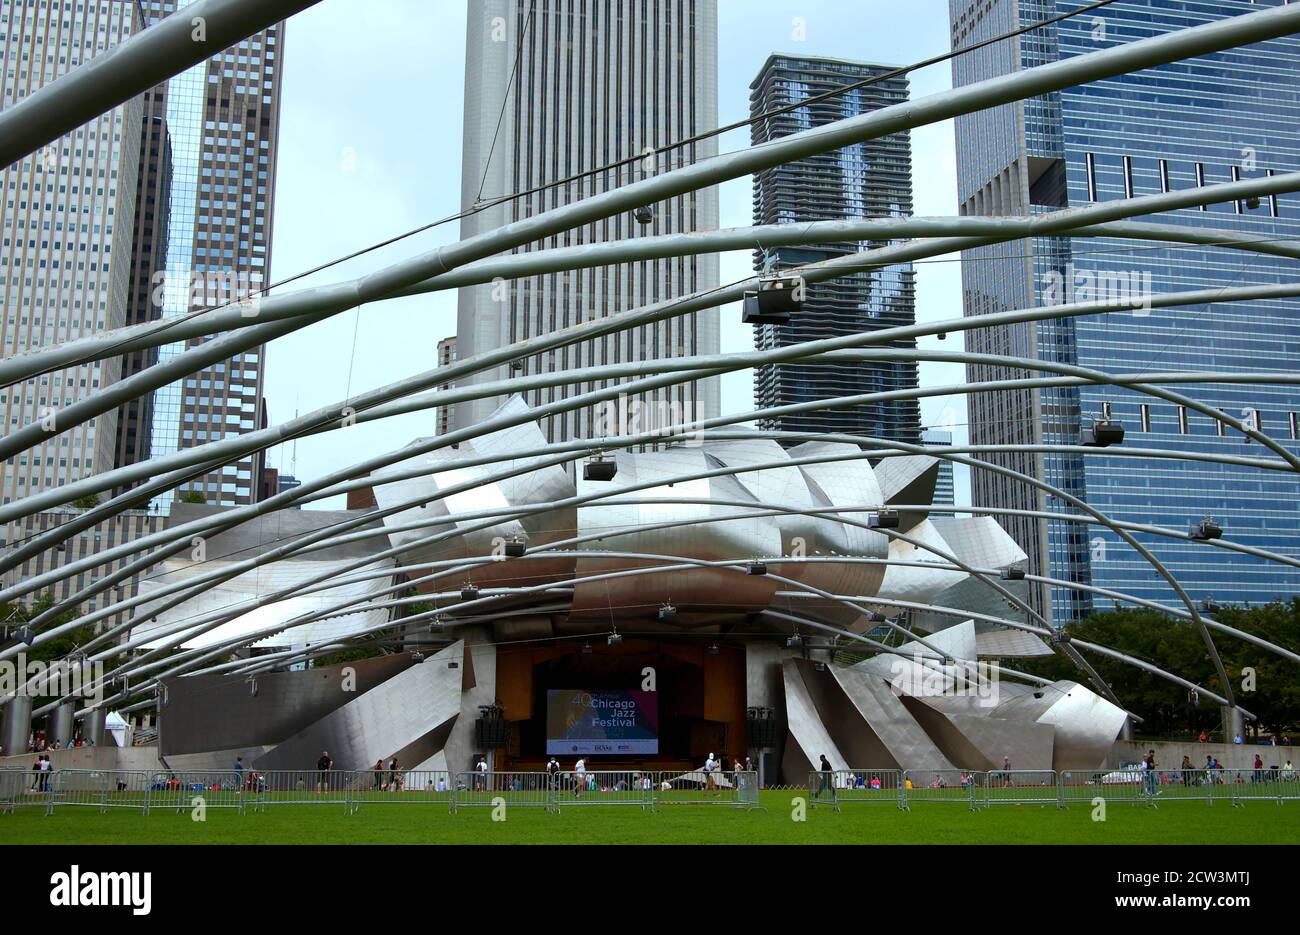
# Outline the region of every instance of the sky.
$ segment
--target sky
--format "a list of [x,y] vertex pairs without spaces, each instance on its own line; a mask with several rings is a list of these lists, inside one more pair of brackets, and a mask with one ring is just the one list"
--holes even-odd
[[[465,4],[459,0],[326,0],[288,21],[283,46],[283,89],[270,280],[276,282],[455,214],[459,209],[461,143],[465,70]],[[719,121],[725,124],[748,116],[748,86],[772,52],[828,56],[891,65],[909,64],[949,50],[947,0],[719,0]],[[266,351],[266,394],[272,424],[436,366],[436,342],[455,333],[456,293],[448,291],[363,306],[273,342]],[[415,413],[291,443],[269,451],[267,465],[309,480],[434,432],[433,412]],[[914,209],[917,216],[954,215],[957,205],[952,123],[948,121],[912,131]],[[353,278],[459,239],[454,220],[294,282],[290,289]],[[917,264],[917,320],[923,322],[961,316],[960,270],[955,255]],[[964,398],[946,396],[922,400],[922,425],[952,429],[958,444],[966,440]],[[742,227],[753,223],[750,177],[720,186],[720,227]],[[753,350],[752,333],[735,305],[720,307],[722,352]],[[722,413],[752,410],[752,373],[739,371],[722,379]],[[950,64],[943,63],[910,74],[914,99],[950,88]],[[965,380],[961,366],[921,363],[922,386],[954,386]],[[752,255],[747,251],[721,255],[722,283],[752,274]],[[748,129],[722,135],[720,153],[748,147]],[[966,472],[957,469],[957,502],[969,502]],[[928,338],[919,346],[952,350],[957,345]],[[341,509],[343,498],[329,498],[313,506]]]

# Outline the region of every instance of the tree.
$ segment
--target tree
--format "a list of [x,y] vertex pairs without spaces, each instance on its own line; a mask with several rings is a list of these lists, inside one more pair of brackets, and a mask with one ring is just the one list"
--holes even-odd
[[88,494],[77,498],[72,501],[71,505],[75,508],[82,510],[89,510],[94,508],[100,504],[99,496],[95,494]]
[[[1127,609],[1097,613],[1064,628],[1069,636],[1102,644],[1153,664],[1221,695],[1225,692],[1200,634],[1193,623],[1147,609]],[[1259,717],[1258,729],[1266,733],[1281,733],[1300,724],[1300,666],[1242,639],[1212,630],[1215,641],[1238,703]],[[1143,718],[1142,734],[1161,735],[1217,730],[1221,727],[1219,707],[1174,683],[1117,660],[1079,650],[1110,685],[1126,707]],[[1222,607],[1213,614],[1215,621],[1288,648],[1300,646],[1300,598],[1256,607]],[[1085,682],[1081,674],[1066,660],[1056,655],[1027,662],[1019,668],[1044,677]]]
[[181,494],[179,498],[180,502],[192,504],[202,504],[206,503],[206,499],[202,492],[190,490]]

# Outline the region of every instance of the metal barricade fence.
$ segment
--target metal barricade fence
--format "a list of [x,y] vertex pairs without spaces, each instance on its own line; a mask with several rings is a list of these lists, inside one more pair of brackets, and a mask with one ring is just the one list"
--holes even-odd
[[942,803],[964,805],[971,810],[978,810],[986,781],[986,775],[977,771],[956,769],[904,770],[900,785],[900,808],[907,810],[914,803]]
[[492,807],[502,804],[509,806],[542,807],[549,811],[557,810],[556,804],[563,791],[566,773],[550,776],[544,772],[473,771],[456,773],[447,802],[450,811],[454,813],[458,808],[479,806]]
[[1071,769],[1058,771],[1058,800],[1062,808],[1077,804],[1091,807],[1097,797],[1109,803],[1121,803],[1140,804],[1147,800],[1140,771],[1127,767],[1116,769]]
[[[754,772],[715,770],[707,774],[701,769],[684,771],[660,771],[646,774],[652,781],[652,808],[659,805],[710,804],[729,805],[735,807],[753,807],[741,799],[741,786],[746,787],[745,797],[750,800],[757,792],[757,780]],[[754,788],[751,792],[747,784],[753,777]]]
[[146,815],[150,805],[150,794],[154,771],[135,770],[60,769],[43,775],[39,785],[45,793],[46,815],[52,814],[58,807],[79,806],[97,808],[102,811],[112,808],[138,809]]
[[1288,769],[1285,764],[1281,766],[1273,764],[1247,770],[1233,771],[1230,783],[1233,805],[1241,806],[1248,801],[1270,801],[1280,805],[1286,801],[1300,799],[1300,774],[1293,768]]
[[636,805],[645,810],[654,810],[654,774],[641,770],[597,770],[585,772],[581,777],[573,773],[558,774],[556,783],[558,794],[555,798],[556,809],[576,805]]
[[356,780],[353,771],[333,770],[272,770],[262,771],[250,770],[243,782],[253,793],[250,803],[255,810],[262,811],[273,805],[335,805],[347,809],[350,790]]
[[221,770],[161,770],[152,772],[148,790],[148,804],[150,808],[172,809],[179,813],[191,811],[197,807],[210,808],[233,808],[242,814],[248,801],[256,798],[256,792],[248,787],[247,771],[225,769]]
[[869,803],[893,805],[898,808],[905,808],[905,802],[901,795],[903,782],[902,771],[895,769],[851,769],[853,770],[821,771],[810,773],[808,778],[809,806],[815,809],[819,805],[830,804],[838,813],[842,803]]
[[985,775],[983,803],[985,807],[1001,804],[1032,804],[1062,806],[1059,796],[1057,777],[1055,770],[1045,769],[1002,770],[989,770]]
[[364,804],[430,804],[448,806],[451,802],[453,778],[448,770],[405,770],[373,769],[352,771],[347,782],[349,812],[354,813]]
[[1147,803],[1152,805],[1166,802],[1193,801],[1212,805],[1217,800],[1232,802],[1232,788],[1224,770],[1208,770],[1204,768],[1187,769],[1146,771],[1136,770],[1140,775],[1140,794]]
[[44,807],[47,794],[41,787],[41,775],[49,777],[50,773],[41,774],[38,770],[25,769],[18,767],[0,767],[0,813],[10,813],[20,807],[39,805]]

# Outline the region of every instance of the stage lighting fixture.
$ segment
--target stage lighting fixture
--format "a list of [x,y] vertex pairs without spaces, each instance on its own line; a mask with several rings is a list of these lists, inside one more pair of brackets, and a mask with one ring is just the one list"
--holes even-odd
[[585,481],[612,481],[617,473],[617,463],[611,459],[607,460],[597,455],[584,464],[583,475]]
[[757,290],[746,291],[743,296],[742,313],[742,323],[759,325],[764,324],[782,325],[790,322],[791,314],[799,309],[802,303],[805,286],[801,276],[774,276],[760,278]]
[[504,547],[506,556],[512,558],[516,558],[524,556],[526,549],[526,543],[521,539],[517,537],[506,542]]
[[461,596],[463,601],[471,601],[477,599],[480,592],[478,588],[471,583],[466,583],[461,590]]
[[658,620],[667,620],[673,618],[676,614],[676,608],[670,603],[665,603],[658,609]]
[[637,222],[642,225],[649,225],[654,220],[654,213],[652,208],[648,206],[641,206],[634,209],[634,217]]
[[1221,538],[1223,532],[1222,527],[1211,518],[1207,516],[1197,526],[1192,528],[1190,533],[1191,538],[1201,540],[1209,540]]
[[868,516],[868,528],[898,528],[900,520],[898,512],[895,510],[884,509]]
[[767,568],[766,564],[760,561],[750,561],[745,568],[748,575],[767,575]]
[[1024,580],[1026,576],[1026,571],[1022,568],[1014,566],[1009,566],[1000,570],[1000,578],[1003,580]]

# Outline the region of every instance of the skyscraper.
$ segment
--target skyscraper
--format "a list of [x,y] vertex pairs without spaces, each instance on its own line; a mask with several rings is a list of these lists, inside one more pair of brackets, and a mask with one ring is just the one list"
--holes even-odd
[[[437,347],[437,358],[439,367],[446,367],[457,360],[457,340],[455,336],[450,336],[439,341]],[[453,419],[453,406],[445,405],[437,407],[436,417],[437,421],[437,434],[446,434],[451,430],[454,424]],[[438,389],[443,390],[449,389],[452,384],[441,384]]]
[[[933,496],[931,502],[936,505],[955,505],[955,492],[953,462],[942,458],[940,462]],[[920,443],[927,446],[946,447],[953,445],[953,434],[950,430],[926,429],[921,432]],[[938,511],[930,511],[929,516],[953,516],[952,512]]]
[[[1019,215],[1300,169],[1300,39],[1291,37],[1148,69],[956,119],[960,208],[964,215]],[[1282,300],[1164,310],[1141,307],[1143,294],[1294,280],[1289,261],[1209,247],[1170,246],[1110,238],[1038,238],[968,251],[962,260],[966,316],[1116,293],[1118,283],[1135,302],[1130,311],[966,332],[969,350],[1081,365],[1107,371],[1295,369],[1300,366],[1300,301]],[[1209,513],[1225,523],[1225,536],[1244,544],[1300,557],[1300,485],[1292,473],[1161,459],[1020,452],[986,459],[1049,482],[1116,519],[1187,530]],[[1258,453],[1259,447],[1199,412],[1127,390],[1092,386],[981,393],[969,397],[970,440],[977,444],[1079,444],[1080,432],[1109,405],[1128,431],[1126,444],[1235,455]],[[953,60],[955,86],[1277,4],[1282,0],[1124,0]],[[1030,556],[1031,570],[1078,584],[1118,589],[1152,601],[1174,604],[1176,597],[1129,546],[1100,527],[1025,517],[1001,520]],[[1242,554],[1157,536],[1138,536],[1198,598],[1254,602],[1290,597],[1300,590],[1300,571]],[[1180,386],[1181,392],[1237,418],[1248,419],[1296,451],[1300,394],[1294,386],[1220,385]],[[1254,203],[1232,202],[1160,215],[1158,221],[1288,241],[1300,236],[1300,198],[1291,194]],[[1082,0],[950,0],[954,49],[1084,5]],[[1057,497],[985,471],[973,470],[974,504],[1058,513],[1075,512]],[[1110,605],[1110,600],[1059,586],[1049,596],[1058,623]],[[970,381],[1031,375],[1028,371],[971,365]],[[1033,595],[1041,608],[1050,603],[1044,590]]]
[[[278,108],[280,26],[276,25],[120,106],[2,171],[5,205],[0,216],[0,298],[4,303],[2,340],[5,354],[185,311],[262,282],[269,256]],[[111,468],[257,427],[262,357],[258,348],[77,426],[0,464],[0,487],[7,502]],[[0,0],[0,49],[4,54],[3,102],[8,106],[188,2],[89,0],[74,5],[50,0]],[[185,349],[179,344],[55,372],[0,391],[3,424],[15,428]],[[170,501],[170,493],[143,510],[127,510],[18,565],[19,581],[157,529]],[[260,454],[190,484],[210,501],[232,504],[256,500]],[[78,503],[26,517],[0,530],[0,546],[12,548],[75,517],[90,503]],[[61,582],[51,595],[59,601],[95,580],[91,574]],[[92,610],[103,596],[82,606]]]
[[[605,166],[717,126],[717,14],[715,0],[551,0],[471,0],[468,16],[462,186],[462,208]],[[459,293],[457,347],[460,359],[583,322],[718,285],[718,267],[715,255],[631,263],[464,288]],[[718,352],[717,313],[704,311],[531,356],[517,369],[497,368],[466,379],[468,383],[647,359]],[[461,236],[466,237],[716,154],[716,142],[709,138],[651,160],[643,159],[489,207],[461,221]],[[642,225],[631,214],[609,218],[519,249],[532,250],[714,228],[718,225],[717,193],[712,188],[652,205],[654,220]],[[718,413],[718,380],[711,378],[664,389],[635,402],[706,419]],[[591,407],[544,420],[544,430],[551,441],[590,436],[597,427]],[[592,382],[527,392],[528,403],[538,406],[610,384]],[[483,421],[503,400],[495,397],[457,405],[454,423],[464,426]]]
[[[5,202],[0,210],[0,300],[4,306],[2,351],[5,356],[85,334],[126,325],[132,254],[132,225],[137,197],[142,105],[138,98],[114,108],[0,172]],[[0,48],[3,52],[3,104],[9,107],[87,60],[115,46],[144,26],[138,5],[91,1],[72,9],[63,4],[0,1]],[[111,468],[116,454],[118,413],[109,411],[0,463],[0,486],[5,503]],[[6,431],[13,431],[119,380],[121,359],[108,359],[53,372],[0,391],[0,411]]]
[[[754,220],[757,225],[912,215],[910,134],[900,132],[762,171],[754,179]],[[760,350],[914,323],[914,273],[910,262],[866,270],[807,287],[807,298],[788,324],[754,326],[755,346]],[[881,392],[918,386],[916,362],[798,361],[759,366],[754,373],[755,400],[760,409],[867,392]],[[773,55],[769,57],[750,87],[751,118],[890,72],[887,66],[818,58]],[[812,411],[763,421],[762,428],[790,431],[847,433],[912,442],[919,441],[919,409],[916,400],[899,400]],[[754,145],[908,100],[908,81],[900,75],[756,120],[750,127]],[[755,252],[755,270],[780,271],[882,245],[873,241],[784,247]],[[915,348],[914,339],[890,345]]]
[[[142,172],[152,171],[156,159],[166,163],[164,210],[143,201],[136,222],[136,238],[142,245],[152,238],[166,241],[165,265],[136,264],[133,295],[138,297],[147,282],[149,299],[133,306],[133,317],[141,320],[184,314],[195,308],[222,304],[258,291],[269,281],[284,26],[280,22],[189,69],[143,95],[149,131],[143,141]],[[160,455],[258,429],[264,370],[264,348],[255,348],[157,390],[150,403],[148,451],[136,456]],[[254,502],[260,496],[263,457],[259,452],[181,485],[181,491],[200,493],[207,502],[230,506]],[[191,0],[149,0],[145,5],[150,23],[185,7]],[[166,360],[200,341],[196,339],[159,348],[159,359]],[[173,494],[155,497],[155,505],[165,512]],[[149,190],[147,175],[141,182]]]

